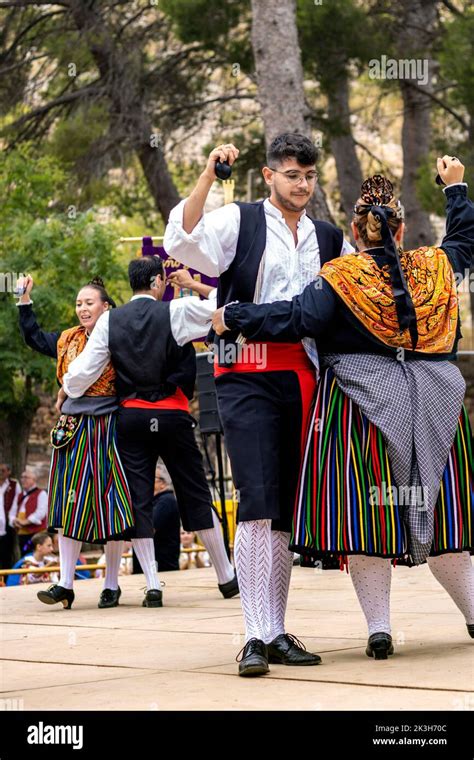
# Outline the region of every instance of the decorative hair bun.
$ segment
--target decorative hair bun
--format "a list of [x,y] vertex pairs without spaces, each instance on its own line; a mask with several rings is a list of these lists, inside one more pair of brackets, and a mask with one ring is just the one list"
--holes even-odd
[[95,276],[87,283],[90,285],[96,285],[100,287],[105,288],[104,282],[103,281],[101,277],[97,276]]
[[361,187],[361,198],[367,205],[388,205],[394,196],[392,183],[382,175],[378,174],[365,180]]

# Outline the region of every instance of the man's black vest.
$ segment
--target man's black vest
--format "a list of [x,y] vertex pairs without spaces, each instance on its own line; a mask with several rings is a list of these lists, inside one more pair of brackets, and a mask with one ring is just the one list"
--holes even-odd
[[193,398],[196,373],[195,351],[191,342],[180,348],[172,335],[170,321],[170,303],[153,300],[149,298],[138,298],[116,309],[111,310],[109,316],[109,346],[112,362],[116,371],[116,387],[119,400],[136,398],[151,401],[158,401],[174,393],[178,386],[188,398]]
[[[219,308],[232,301],[253,302],[256,283],[260,264],[266,245],[267,228],[263,201],[252,203],[236,202],[240,209],[240,229],[235,256],[228,270],[220,275],[218,284],[217,303]],[[340,255],[343,242],[343,231],[328,222],[315,220],[308,216],[314,224],[318,243],[321,266],[328,261]],[[233,363],[226,358],[225,346],[235,343],[239,331],[230,331],[216,339],[215,333],[212,329],[208,336],[208,341],[213,343],[218,354],[220,366],[230,367]],[[318,274],[315,270],[315,279]]]

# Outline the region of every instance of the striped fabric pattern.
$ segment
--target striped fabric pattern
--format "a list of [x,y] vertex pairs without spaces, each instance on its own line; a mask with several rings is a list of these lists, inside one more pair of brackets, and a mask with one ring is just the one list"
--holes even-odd
[[467,411],[463,406],[455,439],[452,447],[444,474],[435,512],[433,550],[435,554],[472,548],[473,542],[474,504],[474,474],[473,467],[474,457],[473,438]]
[[116,420],[114,413],[97,416],[84,415],[77,431],[69,445],[53,451],[50,471],[48,517],[49,528],[62,528],[65,536],[87,542],[103,542],[112,537],[120,536],[131,529],[134,523],[129,490],[124,471],[117,451],[115,430]]
[[[364,554],[384,557],[403,558],[408,551],[407,528],[403,518],[408,499],[396,486],[382,433],[339,388],[334,373],[330,369],[323,373],[311,419],[302,467],[294,517],[291,548],[304,556],[316,558],[328,555]],[[437,531],[433,542],[432,553],[470,549],[473,545],[472,525],[474,504],[473,497],[472,436],[467,415],[463,409],[454,444],[450,453],[435,510]]]

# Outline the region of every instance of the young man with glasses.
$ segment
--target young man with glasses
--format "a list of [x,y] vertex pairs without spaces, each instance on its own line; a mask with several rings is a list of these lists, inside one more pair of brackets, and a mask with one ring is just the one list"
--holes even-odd
[[[301,461],[302,442],[316,380],[317,354],[314,342],[308,339],[298,344],[245,342],[239,334],[231,331],[215,339],[215,373],[219,407],[235,485],[239,494],[238,526],[235,543],[235,558],[246,628],[246,638],[239,669],[241,676],[256,676],[268,673],[268,662],[295,665],[313,665],[321,662],[318,656],[307,652],[299,642],[285,631],[285,615],[293,556],[288,550],[291,521]],[[298,295],[316,276],[324,262],[354,249],[343,240],[343,232],[329,223],[312,220],[305,210],[315,190],[317,150],[309,139],[300,134],[284,133],[275,138],[267,153],[267,165],[261,170],[271,196],[257,203],[232,203],[203,215],[204,202],[215,179],[215,161],[226,161],[232,166],[240,153],[233,144],[220,145],[211,152],[206,166],[190,196],[171,211],[163,245],[168,254],[179,261],[209,276],[219,276],[218,307],[237,300],[268,303]]]

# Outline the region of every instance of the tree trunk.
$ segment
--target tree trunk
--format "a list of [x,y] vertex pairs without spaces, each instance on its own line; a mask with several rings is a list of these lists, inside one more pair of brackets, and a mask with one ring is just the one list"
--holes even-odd
[[140,92],[141,79],[140,75],[141,59],[140,51],[126,51],[115,43],[113,35],[104,23],[104,19],[95,11],[91,3],[86,3],[82,0],[71,0],[70,6],[75,25],[85,40],[100,72],[111,106],[110,110],[112,123],[121,120],[126,127],[127,138],[137,154],[157,209],[167,224],[170,210],[180,201],[180,196],[171,178],[159,139],[153,143],[153,127],[143,107]]
[[6,462],[11,466],[14,477],[18,478],[23,470],[27,461],[28,451],[28,442],[31,428],[34,416],[34,411],[27,415],[18,410],[0,418],[0,462]]
[[402,142],[404,169],[403,173],[401,199],[406,211],[406,224],[405,247],[409,249],[433,244],[434,232],[428,214],[422,207],[416,189],[416,183],[420,169],[425,162],[429,152],[431,127],[430,128],[431,100],[425,93],[432,91],[432,69],[433,63],[431,51],[437,14],[436,3],[431,0],[401,0],[401,12],[397,29],[397,47],[399,59],[421,61],[426,65],[428,74],[426,84],[408,79],[399,79],[400,88],[404,106],[402,134]]
[[363,178],[359,161],[356,151],[350,120],[349,91],[349,80],[347,74],[338,81],[337,85],[328,97],[328,116],[331,123],[332,134],[331,139],[331,148],[335,159],[338,181],[341,197],[341,205],[346,217],[349,227],[352,220],[354,204],[358,199]]
[[[296,22],[296,0],[252,0],[252,23],[251,38],[256,70],[257,85],[267,147],[278,134],[285,132],[298,132],[311,138],[311,123],[310,112],[305,99],[303,83],[303,71]],[[332,221],[331,216],[323,189],[318,184],[309,211],[320,219]]]
[[168,221],[169,214],[172,208],[178,204],[181,199],[169,172],[163,152],[160,147],[152,147],[149,145],[144,145],[137,149],[137,154],[141,165],[149,188],[157,208],[166,224]]

